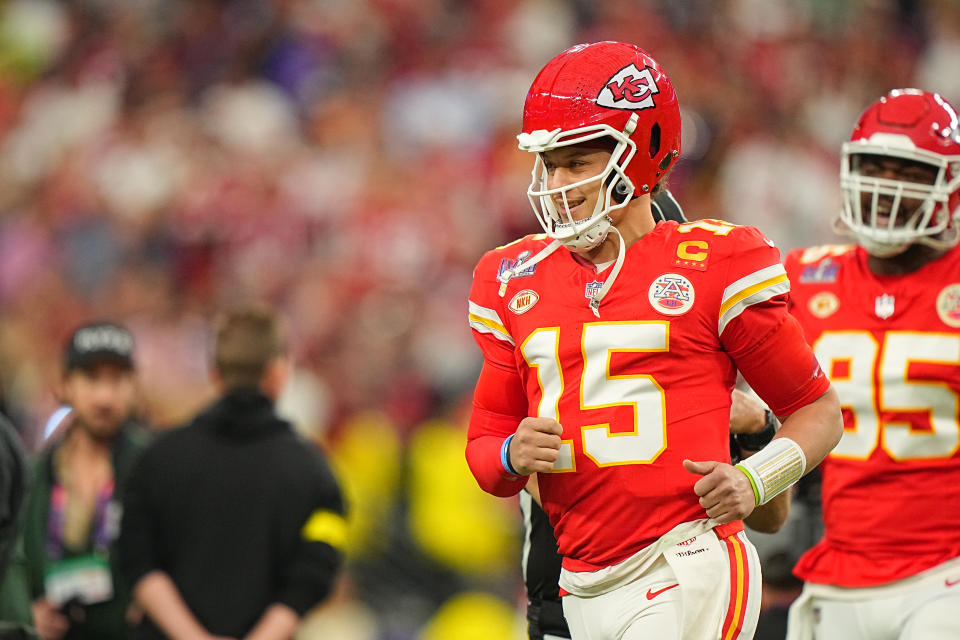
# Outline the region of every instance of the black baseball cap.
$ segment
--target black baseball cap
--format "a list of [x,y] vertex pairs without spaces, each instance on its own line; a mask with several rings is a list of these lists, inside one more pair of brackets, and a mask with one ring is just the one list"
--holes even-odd
[[134,369],[133,354],[133,337],[129,330],[118,324],[107,322],[95,322],[80,326],[75,330],[66,346],[64,363],[65,371],[89,368],[102,363],[112,363]]

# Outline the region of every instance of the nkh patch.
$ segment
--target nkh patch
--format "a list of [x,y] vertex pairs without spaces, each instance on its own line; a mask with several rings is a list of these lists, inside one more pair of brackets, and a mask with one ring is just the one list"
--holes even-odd
[[953,283],[943,288],[937,297],[936,306],[938,315],[943,322],[951,327],[960,328],[960,283]]
[[520,315],[531,309],[539,301],[539,296],[534,290],[526,289],[519,292],[512,298],[508,304],[509,310],[515,314]]
[[585,287],[585,298],[592,299],[595,294],[602,288],[604,282],[598,281],[593,281],[587,283]]
[[597,97],[596,101],[599,106],[616,109],[631,110],[641,110],[656,107],[653,96],[660,92],[649,66],[640,71],[635,64],[631,63],[620,70],[605,82]]
[[[532,251],[526,250],[517,255],[516,259],[510,259],[506,258],[501,260],[497,274],[498,278],[508,269],[514,269],[520,265],[532,255]],[[527,268],[517,271],[513,274],[513,278],[520,277],[530,276],[534,274],[537,265],[535,264]]]
[[680,315],[688,312],[694,303],[695,295],[694,288],[688,279],[678,274],[668,273],[660,276],[651,284],[648,293],[649,302],[656,311],[666,315]]

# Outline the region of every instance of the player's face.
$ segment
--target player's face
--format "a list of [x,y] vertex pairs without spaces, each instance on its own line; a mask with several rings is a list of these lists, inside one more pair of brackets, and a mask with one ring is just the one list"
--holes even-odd
[[[542,158],[547,175],[547,189],[555,189],[587,180],[584,184],[554,195],[554,206],[561,212],[567,207],[573,220],[577,221],[589,218],[593,213],[603,187],[600,177],[610,160],[611,152],[603,149],[582,145],[576,145],[550,150],[542,153]],[[594,176],[596,180],[588,180]]]
[[127,367],[110,363],[101,363],[85,369],[77,369],[69,372],[64,380],[64,399],[72,408],[77,424],[96,439],[109,439],[116,435],[122,425],[133,413],[136,395],[136,385],[134,373]]
[[[901,158],[868,154],[858,156],[856,169],[861,176],[930,185],[935,183],[939,170],[934,166]],[[879,195],[877,204],[878,224],[886,226],[889,221],[895,197],[891,195]],[[898,209],[898,218],[906,218],[923,204],[923,200],[903,198]],[[866,192],[861,194],[861,209],[864,222],[869,222],[872,194]],[[900,224],[899,219],[895,224]]]

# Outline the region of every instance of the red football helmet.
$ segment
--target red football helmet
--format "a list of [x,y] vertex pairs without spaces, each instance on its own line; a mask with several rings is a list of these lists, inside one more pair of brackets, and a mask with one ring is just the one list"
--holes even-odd
[[[671,82],[659,64],[647,52],[636,46],[615,41],[576,45],[555,57],[537,75],[528,93],[524,106],[523,131],[518,137],[520,149],[537,154],[528,194],[535,213],[549,236],[571,248],[590,248],[601,243],[610,227],[609,212],[625,205],[635,193],[648,194],[680,154],[681,122],[677,97]],[[568,186],[554,189],[547,189],[547,174],[540,154],[548,150],[593,140],[608,137],[614,144],[611,158],[601,174]],[[602,181],[604,188],[591,217],[574,222],[566,205],[559,211],[552,196],[559,195],[566,204],[566,190],[594,181]]]
[[[852,234],[869,253],[882,257],[896,255],[915,242],[946,248],[956,245],[960,235],[960,124],[956,110],[939,95],[915,89],[898,89],[890,92],[865,110],[855,127],[850,140],[842,146],[841,183],[844,193],[844,205],[840,219],[847,229],[838,229]],[[911,165],[931,178],[931,184],[901,176],[868,175],[859,169],[871,163],[886,161],[895,160],[894,166]]]

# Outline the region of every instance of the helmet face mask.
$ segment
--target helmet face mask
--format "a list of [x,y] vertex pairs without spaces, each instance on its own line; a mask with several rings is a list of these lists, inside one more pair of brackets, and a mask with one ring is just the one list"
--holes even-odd
[[939,248],[953,247],[960,238],[960,132],[956,114],[950,105],[937,95],[915,90],[895,90],[867,109],[855,128],[851,140],[843,145],[840,179],[844,198],[840,221],[865,249],[876,257],[889,257],[901,253],[914,244],[923,244]]
[[[528,196],[533,210],[548,236],[573,250],[590,249],[602,243],[612,223],[609,213],[627,205],[634,194],[649,194],[680,153],[680,115],[675,93],[669,79],[656,61],[640,48],[619,42],[601,42],[575,46],[561,53],[544,67],[532,84],[524,106],[523,132],[517,136],[520,149],[536,154]],[[600,139],[610,142],[611,157],[601,172],[572,184],[549,187],[543,153],[564,147],[589,143]],[[568,192],[598,181],[600,195],[590,216],[575,221],[568,207]]]
[[[609,213],[626,205],[635,188],[621,167],[627,164],[636,152],[636,144],[618,132],[610,132],[604,126],[595,131],[559,132],[544,144],[545,150],[536,153],[531,182],[527,194],[534,212],[547,234],[573,250],[588,250],[603,242],[611,224]],[[605,138],[612,138],[614,146],[601,172],[572,183],[550,188],[549,183],[547,152],[572,146],[587,145]],[[589,190],[595,188],[599,193],[593,211],[586,217],[576,220],[570,210],[570,194],[582,189]]]

